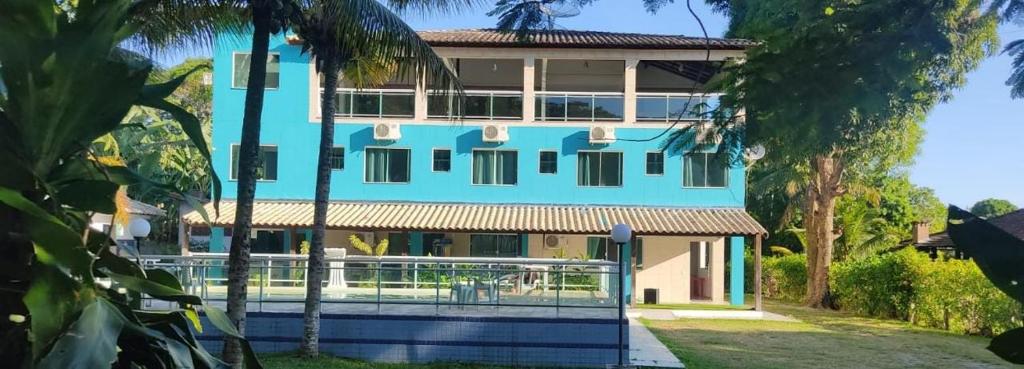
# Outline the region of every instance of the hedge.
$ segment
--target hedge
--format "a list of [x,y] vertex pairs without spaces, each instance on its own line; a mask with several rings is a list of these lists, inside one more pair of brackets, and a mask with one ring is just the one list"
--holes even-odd
[[[917,325],[944,329],[960,333],[990,335],[997,334],[1012,328],[1022,326],[1022,306],[997,289],[982,273],[973,261],[955,260],[931,261],[927,255],[911,249],[904,250],[845,262],[833,263],[830,272],[830,287],[834,300],[840,309],[866,316],[906,320]],[[763,290],[766,298],[800,302],[806,290],[806,259],[804,254],[776,257],[764,257],[763,262]]]

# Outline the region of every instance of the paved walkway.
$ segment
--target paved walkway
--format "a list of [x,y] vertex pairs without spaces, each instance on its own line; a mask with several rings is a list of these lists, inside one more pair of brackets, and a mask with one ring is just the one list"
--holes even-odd
[[636,319],[630,318],[629,335],[630,339],[629,346],[630,361],[634,366],[649,368],[685,368],[682,362],[670,352],[670,350],[655,337],[641,322]]
[[643,318],[653,320],[697,319],[723,319],[756,320],[783,321],[797,322],[798,320],[788,316],[764,311],[742,310],[680,310],[658,309],[632,309],[626,314],[631,318]]

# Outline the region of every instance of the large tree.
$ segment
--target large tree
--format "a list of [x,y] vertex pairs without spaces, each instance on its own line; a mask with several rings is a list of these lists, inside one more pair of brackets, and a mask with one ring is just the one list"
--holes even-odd
[[931,1],[914,0],[856,1],[782,0],[711,1],[731,17],[729,36],[755,39],[760,43],[748,52],[746,61],[730,66],[722,85],[727,94],[722,105],[731,112],[746,112],[745,116],[719,113],[715,118],[726,132],[740,122],[745,134],[726,137],[743,137],[746,143],[761,143],[769,148],[766,159],[781,165],[806,168],[807,173],[801,196],[803,224],[807,232],[808,278],[806,305],[817,307],[829,305],[828,276],[836,235],[834,227],[836,200],[849,191],[848,178],[867,159],[888,160],[887,154],[872,154],[900,144],[893,133],[910,129],[937,103],[948,99],[952,90],[964,84],[966,72],[976,67],[981,59],[991,54],[996,44],[995,17],[982,14],[980,0]]
[[984,218],[989,218],[996,217],[1018,210],[1017,206],[1007,200],[992,198],[987,199],[976,202],[970,209],[970,212],[977,216]]
[[[303,39],[303,50],[309,52],[314,59],[317,72],[323,75],[324,92],[321,97],[321,131],[315,186],[313,232],[307,269],[307,286],[304,314],[304,334],[300,348],[304,356],[318,356],[320,302],[324,269],[324,243],[327,210],[330,198],[331,154],[334,144],[335,95],[340,73],[344,68],[356,87],[381,84],[397,74],[427,81],[443,91],[455,91],[461,95],[461,88],[454,74],[423,40],[397,16],[375,0],[320,0],[309,3],[303,10],[303,20],[296,28],[296,32]],[[442,10],[453,9],[457,3],[469,6],[472,0],[393,0],[389,3],[394,9],[403,10],[413,6],[423,9]]]
[[[1024,39],[1017,39],[1006,44],[1003,51],[1013,57],[1011,76],[1007,79],[1006,84],[1011,87],[1011,98],[1024,98]],[[1019,23],[1024,22],[1024,0],[992,0],[989,11],[994,14],[997,14],[1001,22]]]

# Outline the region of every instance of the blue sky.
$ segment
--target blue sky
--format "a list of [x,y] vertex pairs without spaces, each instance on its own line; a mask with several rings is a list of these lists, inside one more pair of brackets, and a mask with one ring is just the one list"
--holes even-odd
[[[1024,100],[1011,100],[1004,82],[1010,73],[1010,58],[1003,54],[984,61],[981,67],[969,74],[967,86],[955,92],[953,101],[938,106],[930,113],[924,126],[927,133],[914,165],[910,169],[911,180],[916,184],[933,188],[942,201],[965,207],[979,200],[991,197],[1007,199],[1019,206],[1024,206]],[[645,12],[639,0],[602,0],[584,9],[579,17],[561,19],[558,23],[562,28],[626,32],[701,35],[700,28],[683,3],[672,4],[653,15]],[[489,28],[494,26],[495,18],[486,17],[487,8],[454,15],[434,16],[408,15],[405,20],[415,29]],[[702,20],[710,36],[720,36],[727,27],[726,18],[714,13],[700,1],[693,1],[694,9]],[[999,30],[1003,42],[1024,37],[1024,26],[1006,26]],[[165,64],[174,64],[189,53],[180,53],[163,58]],[[209,52],[198,51],[199,56]]]

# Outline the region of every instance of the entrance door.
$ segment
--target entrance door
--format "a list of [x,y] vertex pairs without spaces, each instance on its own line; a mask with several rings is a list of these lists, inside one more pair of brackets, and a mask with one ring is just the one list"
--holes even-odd
[[710,266],[711,256],[710,258],[711,247],[710,242],[704,241],[690,242],[690,285],[691,299],[698,300],[710,299],[711,279]]

